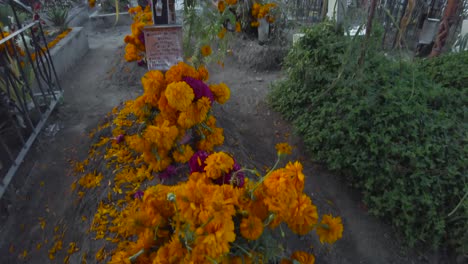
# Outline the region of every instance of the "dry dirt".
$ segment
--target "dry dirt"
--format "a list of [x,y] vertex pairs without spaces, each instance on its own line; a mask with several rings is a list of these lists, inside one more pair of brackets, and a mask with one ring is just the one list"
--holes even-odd
[[[0,227],[0,263],[63,263],[70,242],[76,242],[80,250],[71,256],[70,263],[81,263],[80,259],[86,254],[87,263],[97,263],[93,255],[105,242],[92,240],[93,235],[86,233],[98,202],[99,192],[84,203],[76,203],[76,195],[70,195],[70,186],[74,179],[71,175],[70,159],[81,160],[85,158],[91,142],[86,134],[98,124],[113,107],[126,100],[136,97],[142,90],[139,80],[144,73],[145,69],[123,61],[123,36],[130,31],[130,27],[120,27],[105,31],[94,31],[88,28],[90,51],[61,81],[65,91],[63,104],[55,111],[48,124],[57,124],[61,129],[54,135],[42,134],[39,138],[1,203],[2,207]],[[265,168],[272,165],[276,156],[275,143],[286,141],[296,146],[291,158],[303,161],[306,178],[306,191],[317,205],[320,214],[331,213],[343,217],[344,229],[343,238],[331,248],[321,246],[313,235],[303,239],[290,235],[286,241],[287,250],[296,249],[313,250],[319,263],[444,263],[441,257],[434,255],[418,254],[413,250],[407,250],[394,230],[380,220],[368,215],[358,193],[349,188],[339,177],[310,161],[314,154],[307,154],[300,139],[293,135],[290,125],[281,119],[279,115],[268,108],[266,101],[269,84],[282,76],[280,71],[256,72],[244,62],[240,63],[232,58],[227,58],[224,69],[218,66],[212,66],[210,72],[210,83],[225,82],[231,89],[231,99],[224,105],[215,108],[215,115],[219,121],[219,125],[225,129],[225,144],[221,149],[234,153],[239,162],[247,167]],[[53,237],[58,234],[63,236],[63,249],[57,253],[54,261],[49,260],[48,251],[53,245]],[[250,49],[233,49],[236,58],[245,58]],[[39,217],[44,218],[45,226],[41,227]],[[36,247],[41,242],[41,249]]]

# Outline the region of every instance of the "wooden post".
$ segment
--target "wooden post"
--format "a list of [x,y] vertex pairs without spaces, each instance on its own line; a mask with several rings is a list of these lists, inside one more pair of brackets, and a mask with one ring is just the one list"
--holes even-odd
[[416,0],[407,0],[405,11],[401,18],[400,23],[399,30],[397,34],[396,41],[395,45],[396,44],[398,48],[402,48],[403,42],[404,36],[405,38],[407,28],[411,20],[411,18],[415,5]]
[[439,28],[433,48],[429,57],[435,57],[440,55],[448,37],[451,25],[454,23],[455,17],[457,13],[457,9],[459,5],[459,0],[448,0],[447,5],[445,8],[444,12]]
[[365,39],[362,44],[360,57],[358,62],[360,66],[361,65],[364,63],[366,48],[367,48],[367,44],[369,40],[372,29],[372,24],[374,17],[377,0],[371,0],[371,3],[369,9],[369,13],[367,22],[366,26],[366,30]]

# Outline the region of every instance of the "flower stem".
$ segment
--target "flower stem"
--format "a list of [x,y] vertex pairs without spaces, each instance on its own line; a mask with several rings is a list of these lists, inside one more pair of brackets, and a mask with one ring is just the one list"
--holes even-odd
[[448,215],[448,217],[449,217],[455,213],[462,204],[465,199],[467,198],[468,194],[468,192],[466,192],[462,199],[460,201],[457,205]]
[[130,257],[129,258],[130,262],[133,263],[135,262],[137,258],[145,252],[144,248],[143,250],[142,248],[141,250],[137,252],[137,253]]
[[259,180],[252,190],[251,193],[251,197],[253,197],[255,191],[264,181],[276,168],[278,165],[280,161],[281,155],[278,155],[276,162],[273,167],[269,170],[267,174]]

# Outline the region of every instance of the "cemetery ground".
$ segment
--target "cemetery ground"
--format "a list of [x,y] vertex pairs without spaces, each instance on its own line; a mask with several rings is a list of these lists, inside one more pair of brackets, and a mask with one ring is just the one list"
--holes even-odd
[[[70,186],[76,179],[72,174],[71,161],[83,160],[86,156],[92,141],[88,136],[89,132],[105,119],[106,114],[122,102],[137,97],[142,91],[140,80],[146,70],[135,63],[125,63],[123,37],[131,30],[128,26],[104,30],[86,28],[90,46],[88,54],[60,80],[64,89],[64,101],[54,112],[47,124],[1,203],[0,258],[3,263],[98,263],[95,256],[102,247],[111,243],[94,239],[94,234],[88,231],[99,201],[98,197],[88,197],[80,202],[76,193],[71,192]],[[306,193],[311,196],[320,213],[331,213],[342,217],[344,226],[343,238],[331,248],[321,245],[315,237],[309,236],[301,240],[289,233],[285,239],[286,250],[313,248],[317,263],[444,263],[445,255],[409,249],[395,231],[383,221],[369,215],[361,201],[359,193],[348,187],[340,177],[329,172],[319,164],[310,162],[313,153],[306,153],[300,138],[294,136],[291,126],[267,106],[266,97],[271,82],[282,77],[281,71],[258,70],[235,58],[245,58],[250,49],[233,49],[234,56],[226,58],[224,69],[216,64],[211,65],[209,83],[225,82],[231,88],[231,98],[227,103],[214,109],[220,127],[224,128],[225,143],[220,149],[234,154],[240,164],[246,167],[262,169],[271,165],[276,156],[275,143],[288,142],[295,147],[290,160],[300,160],[304,166]],[[50,259],[51,252],[54,258]]]

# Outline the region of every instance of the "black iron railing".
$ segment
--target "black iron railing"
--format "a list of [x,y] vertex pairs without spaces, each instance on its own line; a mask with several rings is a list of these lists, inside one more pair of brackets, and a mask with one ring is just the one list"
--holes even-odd
[[24,25],[19,21],[18,12],[31,12],[30,8],[15,0],[7,0],[11,8],[15,23],[9,26],[9,32],[0,29],[0,157],[0,199],[22,162],[55,106],[62,97],[63,92],[58,79],[43,30],[40,22],[36,20]]

